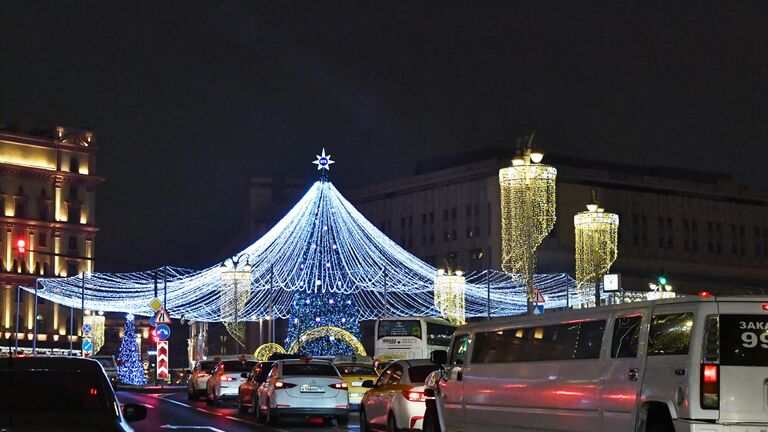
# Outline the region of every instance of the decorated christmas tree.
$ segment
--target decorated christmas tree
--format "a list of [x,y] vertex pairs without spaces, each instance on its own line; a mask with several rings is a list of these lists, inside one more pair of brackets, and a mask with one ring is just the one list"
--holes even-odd
[[117,377],[120,382],[124,384],[137,385],[142,385],[146,384],[146,380],[138,346],[136,339],[134,319],[133,314],[127,314],[124,329],[124,333],[117,361]]
[[[311,234],[303,252],[300,267],[307,277],[293,296],[286,344],[286,348],[298,341],[300,354],[312,356],[347,354],[354,354],[354,350],[348,342],[350,334],[359,341],[360,336],[357,305],[353,293],[353,283],[343,266],[344,260],[338,247],[337,234],[333,228],[336,221],[332,220],[336,214],[331,200],[321,198],[319,203],[321,207],[315,212],[315,216],[305,228]],[[318,157],[318,168],[321,172],[321,182],[328,182],[328,166],[333,163],[323,150],[323,155]],[[324,330],[306,338],[301,336],[308,331],[321,328]]]

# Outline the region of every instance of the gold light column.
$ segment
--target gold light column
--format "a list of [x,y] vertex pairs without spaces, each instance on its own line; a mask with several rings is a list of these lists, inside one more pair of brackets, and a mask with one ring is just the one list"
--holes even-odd
[[536,265],[536,250],[542,241],[554,226],[556,217],[555,213],[556,181],[557,170],[553,167],[540,163],[544,154],[531,151],[531,144],[534,136],[533,132],[527,139],[526,148],[521,155],[512,160],[512,166],[499,170],[499,177],[501,193],[502,269],[507,272],[520,274],[525,278],[527,290],[527,310],[530,314],[533,310],[534,290],[533,281]]
[[239,322],[239,315],[243,310],[250,296],[250,292],[252,280],[251,267],[247,262],[243,264],[235,260],[228,259],[226,262],[232,262],[231,266],[222,265],[221,275],[222,279],[221,292],[221,311],[222,317],[231,317],[231,321],[228,320],[224,321],[225,328],[241,347],[245,348],[246,343],[245,326],[245,322]]
[[574,215],[575,238],[576,277],[577,291],[583,305],[589,305],[591,302],[588,288],[591,284],[593,288],[595,305],[600,306],[600,283],[617,256],[619,218],[617,214],[607,213],[595,203],[587,205],[587,210]]
[[434,305],[444,318],[453,324],[458,325],[462,325],[466,323],[465,318],[465,278],[462,271],[457,271],[452,275],[449,269],[448,273],[442,269],[439,269],[435,278],[434,287]]

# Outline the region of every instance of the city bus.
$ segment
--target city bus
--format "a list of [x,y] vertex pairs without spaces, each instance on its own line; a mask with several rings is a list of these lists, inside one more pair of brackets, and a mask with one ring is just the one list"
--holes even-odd
[[377,320],[375,328],[375,358],[382,363],[400,359],[406,359],[427,358],[432,351],[448,348],[453,334],[457,327],[443,319],[423,317],[396,317],[392,318],[384,318]]

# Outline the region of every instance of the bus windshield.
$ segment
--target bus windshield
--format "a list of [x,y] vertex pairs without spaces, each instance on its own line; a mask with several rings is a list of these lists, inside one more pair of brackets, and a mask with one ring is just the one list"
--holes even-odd
[[378,326],[378,338],[410,336],[422,339],[421,322],[418,320],[380,320]]

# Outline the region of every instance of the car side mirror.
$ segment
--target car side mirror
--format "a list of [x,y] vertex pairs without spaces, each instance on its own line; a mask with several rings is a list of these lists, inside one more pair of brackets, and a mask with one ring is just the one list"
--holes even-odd
[[433,364],[442,365],[447,363],[448,361],[448,354],[446,350],[435,350],[430,353],[430,360]]
[[122,406],[123,416],[127,422],[131,422],[143,420],[147,417],[147,410],[146,406],[137,404],[126,404]]
[[244,373],[241,373],[241,378],[248,378],[249,376],[247,375],[250,375],[246,372],[242,372]]
[[425,388],[424,391],[424,396],[427,397],[435,397],[435,393],[433,388]]
[[374,383],[373,380],[367,380],[363,381],[361,386],[364,388],[372,388],[374,387]]

